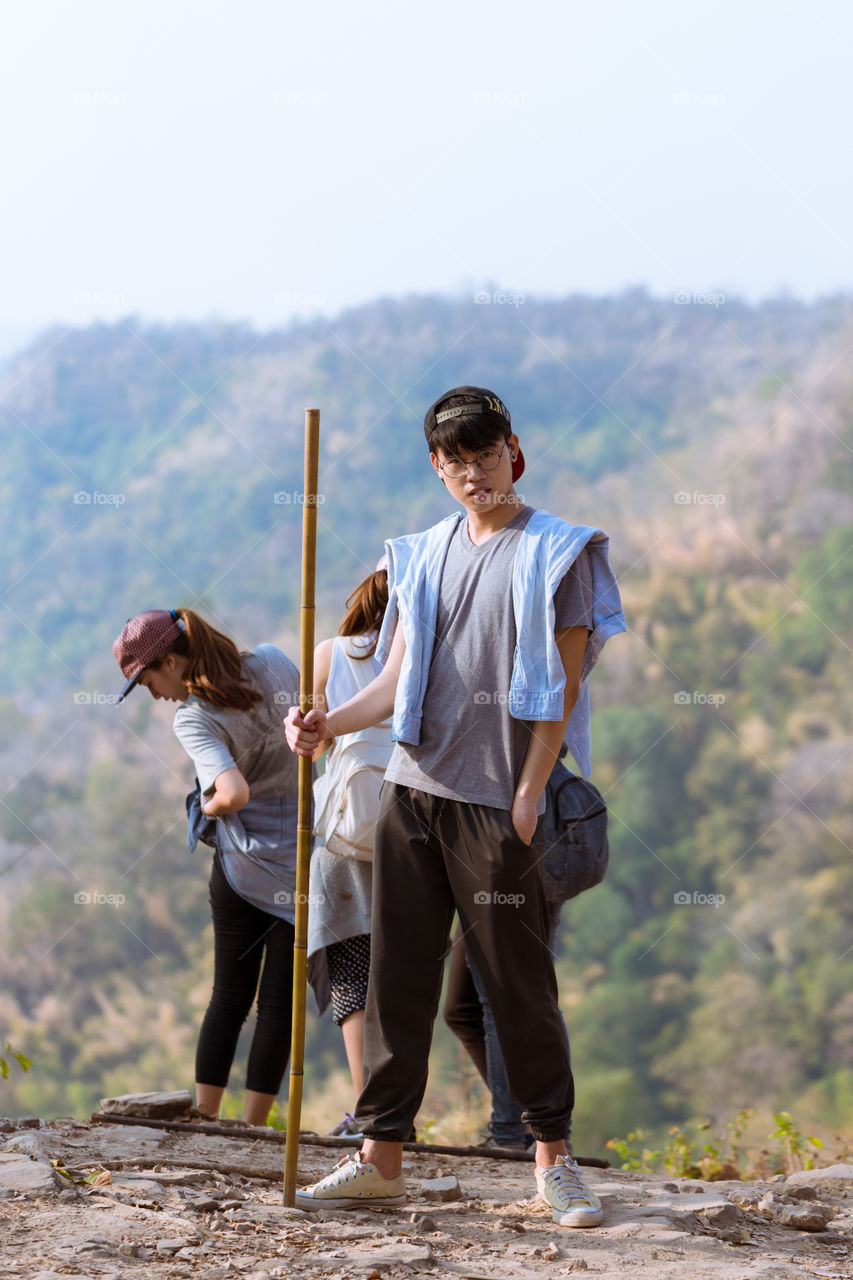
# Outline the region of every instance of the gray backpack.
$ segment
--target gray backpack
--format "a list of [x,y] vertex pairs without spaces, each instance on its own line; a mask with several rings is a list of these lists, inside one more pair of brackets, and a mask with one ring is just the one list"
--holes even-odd
[[[546,784],[546,808],[544,818],[544,838],[545,850],[543,867],[546,896],[549,903],[561,904],[601,882],[607,870],[609,855],[607,831],[607,809],[601,794],[595,786],[574,774],[558,759]],[[564,743],[560,756],[565,756],[567,748]]]

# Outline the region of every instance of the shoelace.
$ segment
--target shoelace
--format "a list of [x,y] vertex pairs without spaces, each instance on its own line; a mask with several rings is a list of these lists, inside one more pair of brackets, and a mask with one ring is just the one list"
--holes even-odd
[[344,1129],[350,1124],[355,1123],[355,1116],[349,1113],[345,1113],[345,1119],[339,1123],[332,1132],[333,1135],[339,1135],[343,1129]]
[[335,1166],[331,1176],[334,1176],[334,1185],[339,1185],[344,1182],[351,1181],[366,1171],[361,1163],[351,1156],[344,1156]]
[[542,1171],[542,1177],[545,1184],[549,1189],[554,1191],[567,1206],[574,1199],[588,1199],[588,1192],[583,1182],[579,1167],[573,1162],[568,1162]]
[[323,1181],[330,1187],[336,1187],[353,1182],[362,1176],[368,1176],[369,1170],[366,1164],[362,1162],[359,1152],[357,1156],[345,1156],[341,1158]]

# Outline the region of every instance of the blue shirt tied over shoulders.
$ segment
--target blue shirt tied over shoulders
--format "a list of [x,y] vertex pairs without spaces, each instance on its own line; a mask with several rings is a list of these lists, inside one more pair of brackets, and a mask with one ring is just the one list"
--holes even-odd
[[[517,637],[507,708],[516,719],[532,721],[562,720],[565,674],[555,639],[554,591],[580,552],[586,547],[591,571],[594,621],[583,660],[579,694],[566,729],[566,742],[584,778],[591,770],[588,677],[608,637],[627,631],[619,590],[608,560],[609,539],[603,531],[587,526],[573,526],[545,510],[535,510],[521,534],[513,569],[512,594]],[[440,582],[450,540],[465,512],[455,512],[428,530],[387,541],[389,600],[375,655],[384,664],[387,660],[398,621],[402,624],[406,648],[396,692],[392,737],[397,741],[417,746],[435,635]]]

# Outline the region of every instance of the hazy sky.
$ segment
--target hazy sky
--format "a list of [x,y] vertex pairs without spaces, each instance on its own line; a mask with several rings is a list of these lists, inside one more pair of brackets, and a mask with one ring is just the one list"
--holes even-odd
[[641,282],[657,293],[715,290],[757,298],[786,288],[803,297],[850,288],[853,277],[852,6],[842,1],[714,0],[611,0],[563,1],[430,0],[430,4],[219,2],[195,0],[4,0],[0,39],[2,298],[0,349],[53,321],[78,324],[130,314],[152,319],[245,318],[267,328],[319,310],[324,316],[380,295],[443,291],[462,294],[489,287],[529,294],[601,293]]

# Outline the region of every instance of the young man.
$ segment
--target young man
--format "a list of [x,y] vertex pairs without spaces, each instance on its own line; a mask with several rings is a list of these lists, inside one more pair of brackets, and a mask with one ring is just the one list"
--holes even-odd
[[393,712],[394,753],[386,773],[375,837],[372,952],[365,1027],[365,1083],[355,1115],[366,1140],[359,1155],[344,1159],[325,1179],[297,1193],[296,1204],[308,1209],[400,1204],[405,1198],[401,1151],[425,1092],[430,1044],[454,910],[492,1008],[512,1096],[519,1101],[536,1140],[536,1184],[558,1223],[574,1228],[601,1223],[601,1203],[586,1186],[565,1141],[575,1093],[548,942],[548,920],[540,871],[545,784],[564,735],[584,775],[589,773],[589,715],[586,679],[606,638],[626,629],[604,534],[527,507],[513,489],[525,465],[509,413],[496,394],[468,385],[445,393],[427,412],[424,426],[435,475],[462,509],[429,530],[387,542],[390,596],[376,655],[385,663],[382,673],[356,696],[327,715],[292,709],[285,723],[289,744],[299,754],[311,754],[320,740],[380,722]]

